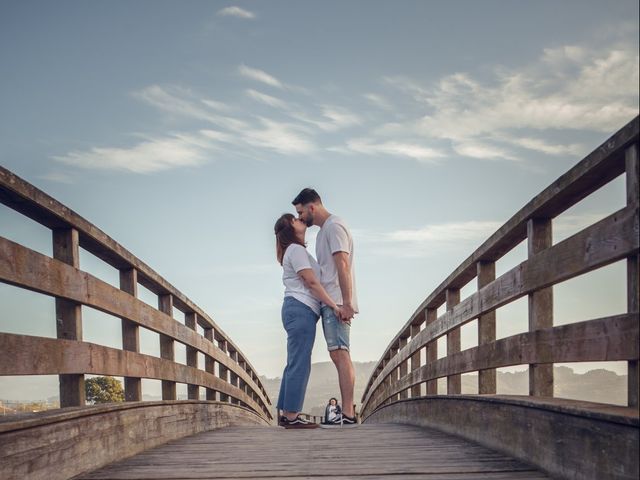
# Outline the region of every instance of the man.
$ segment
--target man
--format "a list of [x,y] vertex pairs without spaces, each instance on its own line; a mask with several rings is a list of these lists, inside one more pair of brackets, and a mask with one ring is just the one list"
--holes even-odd
[[354,272],[354,254],[352,237],[347,226],[342,219],[328,212],[323,205],[320,197],[316,191],[310,188],[304,188],[292,202],[296,209],[299,218],[309,227],[313,225],[321,227],[316,239],[316,256],[321,272],[320,281],[329,295],[341,308],[341,318],[337,318],[335,312],[330,308],[323,305],[321,311],[324,335],[331,358],[337,369],[342,400],[342,414],[333,422],[339,425],[357,425],[354,408],[354,395],[355,373],[350,354],[350,334],[351,320],[358,311]]

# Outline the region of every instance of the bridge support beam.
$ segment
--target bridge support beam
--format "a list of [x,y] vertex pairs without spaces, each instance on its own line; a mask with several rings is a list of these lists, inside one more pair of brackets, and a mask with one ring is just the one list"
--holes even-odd
[[[438,344],[436,340],[429,343],[426,347],[426,364],[434,363],[437,359],[438,355]],[[433,308],[427,308],[425,313],[426,319],[426,325],[428,326],[437,320],[437,309]],[[438,395],[437,386],[437,380],[430,380],[426,382],[426,395]]]
[[[121,318],[122,330],[122,349],[139,353],[140,347],[139,326],[135,323],[127,319]],[[137,270],[133,268],[120,271],[120,289],[128,293],[137,298]],[[124,379],[125,401],[142,401],[142,383],[140,378],[126,377]]]
[[[412,372],[419,369],[421,366],[421,353],[422,349],[418,349],[410,358],[410,367]],[[425,314],[420,314],[421,319],[418,323],[411,325],[411,339],[415,338],[419,334],[421,325],[425,320]],[[414,398],[421,396],[421,391],[420,384],[411,387],[411,397]]]
[[[225,382],[229,383],[229,376],[227,367],[222,364],[218,364],[219,373],[219,377]],[[224,353],[228,352],[227,342],[224,340],[219,340],[218,343],[219,347]],[[226,394],[220,393],[220,401],[225,402],[229,402],[229,396]]]
[[[399,366],[398,371],[398,375],[400,379],[407,375],[408,371],[407,365],[407,361],[403,361]],[[407,337],[401,337],[399,340],[399,348],[400,350],[407,345]],[[404,390],[399,393],[399,399],[404,399],[408,398],[408,390]]]
[[[66,299],[56,298],[55,302],[57,338],[69,340],[82,340],[82,313],[80,304]],[[68,229],[53,229],[52,233],[53,241],[53,258],[79,269],[79,234],[76,229],[70,228]],[[84,375],[70,374],[60,374],[59,379],[60,407],[81,406],[85,405],[85,394]]]
[[[213,358],[205,354],[205,371],[211,374],[215,374],[215,362]],[[213,328],[204,328],[204,337],[212,343],[214,342],[214,337],[215,333]],[[206,388],[206,399],[212,401],[216,401],[216,391],[210,388]]]
[[[553,287],[547,287],[529,294],[528,303],[529,331],[533,331],[553,327]],[[552,220],[535,218],[527,221],[528,253],[529,258],[552,246]],[[553,397],[553,364],[529,364],[529,395],[533,396],[548,397]]]
[[[496,315],[495,310],[486,314],[480,316],[478,320],[478,345],[494,343],[496,339]],[[496,394],[496,369],[479,370],[478,387],[479,394]],[[477,263],[477,286],[478,290],[495,280],[495,262],[481,261]]]
[[[447,356],[461,351],[461,331],[459,327],[447,333]],[[451,311],[460,301],[460,289],[456,288],[450,288],[446,290],[446,305],[447,311]],[[459,374],[447,376],[447,393],[448,395],[461,393],[461,375]]]
[[[188,346],[186,346],[186,357],[187,365],[194,368],[198,368],[198,352],[196,348]],[[185,315],[185,325],[192,330],[197,331],[197,316],[195,312],[187,312]],[[199,400],[199,385],[188,384],[188,400]]]
[[[638,144],[636,143],[627,148],[625,152],[627,205],[632,206],[637,205],[639,201],[638,198],[640,194],[639,181],[639,171]],[[627,312],[636,312],[640,311],[640,255],[635,255],[627,258]],[[628,361],[628,405],[636,408],[639,406],[640,386],[640,372],[638,360]]]
[[[172,338],[164,334],[160,334],[160,352],[161,358],[173,361],[175,360],[175,343]],[[173,315],[173,296],[170,294],[163,294],[158,296],[158,309],[163,312],[172,317]],[[162,380],[162,396],[163,400],[176,400],[177,398],[176,382],[172,381]]]

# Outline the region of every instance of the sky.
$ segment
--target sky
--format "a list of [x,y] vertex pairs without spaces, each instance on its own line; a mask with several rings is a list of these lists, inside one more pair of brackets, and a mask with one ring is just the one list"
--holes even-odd
[[[285,360],[285,336],[279,316],[282,297],[281,268],[275,260],[273,225],[281,213],[294,211],[290,202],[303,187],[315,187],[329,211],[342,217],[353,231],[360,311],[352,327],[352,359],[376,361],[422,300],[488,237],[527,202],[638,114],[638,1],[292,1],[159,1],[113,2],[0,0],[0,163],[92,222],[147,264],[207,312],[235,342],[261,374],[280,377]],[[625,265],[619,263],[555,287],[555,324],[625,312]],[[54,337],[53,299],[0,284],[0,331]],[[624,182],[620,178],[553,221],[556,242],[624,206]],[[0,204],[0,235],[51,255],[50,232]],[[83,307],[84,339],[120,348],[120,320]],[[0,379],[0,398],[24,397],[57,390],[51,379]],[[526,298],[498,311],[498,337],[526,330]],[[80,267],[117,286],[117,272],[83,251]],[[497,264],[499,274],[526,259],[526,248],[522,244]],[[318,330],[312,361],[328,361],[322,333]],[[143,334],[143,352],[158,355],[157,336]],[[473,325],[463,329],[463,347],[474,345]],[[317,228],[311,228],[307,238],[312,254]],[[153,304],[156,300],[143,290],[140,297]],[[475,290],[472,284],[463,290],[463,298]],[[624,374],[623,363],[608,366]]]

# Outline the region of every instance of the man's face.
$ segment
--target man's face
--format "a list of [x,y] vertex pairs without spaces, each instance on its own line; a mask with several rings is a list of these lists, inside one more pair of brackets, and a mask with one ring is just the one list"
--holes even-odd
[[311,227],[314,223],[313,222],[313,204],[308,204],[304,205],[300,204],[296,204],[295,206],[299,219],[305,223],[307,227]]

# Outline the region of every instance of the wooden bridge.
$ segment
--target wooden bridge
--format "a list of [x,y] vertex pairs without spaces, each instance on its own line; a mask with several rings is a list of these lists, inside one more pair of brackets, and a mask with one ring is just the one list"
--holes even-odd
[[[0,236],[0,281],[55,298],[56,339],[0,332],[0,375],[59,375],[61,409],[0,420],[0,479],[82,479],[335,478],[432,479],[639,478],[639,244],[638,159],[639,121],[637,117],[517,212],[424,300],[385,349],[367,385],[360,414],[363,424],[355,429],[287,431],[274,426],[274,409],[254,367],[212,318],[157,273],[88,221],[9,171],[0,167],[0,202],[52,230],[53,256],[47,256]],[[619,261],[627,261],[627,313],[557,326],[553,320],[553,285]],[[553,363],[624,360],[628,366],[627,407],[554,398]],[[551,242],[554,218],[621,175],[626,177],[627,206],[558,243]],[[122,349],[83,342],[81,306],[91,307],[122,319]],[[124,376],[126,403],[85,406],[85,375]],[[496,309],[527,296],[529,329],[524,333],[496,340]],[[528,364],[529,368],[529,396],[496,396],[496,368]],[[120,271],[119,289],[80,269],[80,247]],[[525,239],[528,245],[528,259],[496,278],[495,263]],[[140,353],[140,328],[159,333],[160,357]],[[162,401],[142,402],[142,378],[162,381]],[[477,319],[478,346],[461,351],[461,327]],[[461,394],[461,374],[478,371],[478,395]],[[158,295],[157,309],[139,300],[138,284]],[[475,279],[478,291],[461,301],[460,289]],[[186,347],[186,366],[175,360],[175,345]],[[187,384],[188,400],[177,401],[176,384]],[[446,379],[446,392],[438,392],[437,379]],[[438,339],[446,338],[446,352],[438,352]],[[173,319],[174,308],[184,314],[184,323]]]

